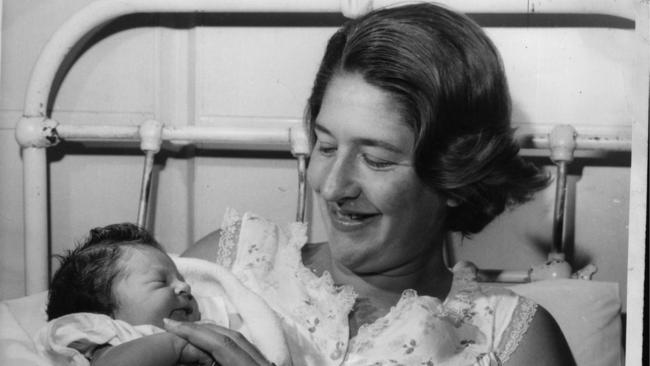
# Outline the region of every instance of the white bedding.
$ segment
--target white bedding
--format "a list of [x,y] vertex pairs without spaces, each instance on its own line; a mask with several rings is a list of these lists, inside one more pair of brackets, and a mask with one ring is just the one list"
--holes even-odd
[[[563,331],[579,365],[598,366],[606,366],[621,365],[622,355],[619,288],[617,283],[577,280],[552,280],[520,285],[510,286],[515,292],[531,298],[541,304],[555,317]],[[48,293],[42,292],[29,296],[0,302],[0,365],[16,365],[31,366],[36,365],[53,366],[36,352],[32,338],[41,327],[46,323],[45,308]]]
[[[279,366],[289,364],[289,354],[279,321],[271,309],[261,298],[246,288],[228,271],[210,262],[200,259],[171,256],[178,268],[192,288],[200,304],[209,305],[209,301],[218,301],[227,298],[228,305],[243,319],[239,330],[250,340],[272,361]],[[47,301],[47,292],[42,292],[37,294],[13,300],[0,302],[0,365],[53,365],[51,359],[40,356],[35,340],[39,332],[47,323],[45,310]],[[77,365],[72,355],[80,355],[73,350],[60,353],[61,345],[57,343],[59,339],[48,336],[45,341],[40,343],[42,349],[45,344],[54,357],[70,357],[66,365]],[[222,302],[219,306],[203,306],[201,310],[206,319],[216,319],[215,315],[223,318],[223,313],[212,312],[224,310],[225,306]]]
[[12,300],[4,301],[0,302],[0,365],[15,365],[34,366],[38,365],[51,366],[48,361],[37,353],[33,341],[33,337],[42,326],[46,323],[45,306],[47,299],[47,292],[42,292],[33,295]]

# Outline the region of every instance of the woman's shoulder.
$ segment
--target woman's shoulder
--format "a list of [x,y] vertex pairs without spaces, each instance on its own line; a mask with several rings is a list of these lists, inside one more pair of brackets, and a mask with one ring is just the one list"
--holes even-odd
[[564,336],[553,317],[542,307],[530,299],[520,296],[503,285],[478,282],[473,264],[466,262],[457,264],[453,269],[454,277],[451,290],[445,302],[445,306],[460,318],[461,322],[481,330],[494,337],[490,342],[504,365],[573,365],[573,360]]
[[[302,248],[307,240],[307,230],[305,224],[293,222],[285,225],[278,224],[253,212],[245,212],[241,214],[235,210],[228,208],[225,213],[219,229],[215,230],[204,236],[188,249],[183,252],[181,256],[206,259],[211,261],[220,260],[227,263],[219,263],[227,267],[235,260],[237,252],[250,251],[257,251],[276,252],[278,247],[284,247],[289,246],[298,250]],[[309,248],[316,248],[320,245],[314,244],[304,250],[309,253],[316,253],[316,249],[312,250]]]
[[451,287],[445,303],[451,306],[469,306],[476,307],[475,303],[490,304],[492,306],[511,307],[513,311],[515,307],[519,302],[526,302],[525,299],[510,290],[504,285],[491,283],[479,282],[477,268],[473,263],[466,261],[462,261],[455,264],[452,269],[453,278]]
[[576,365],[568,344],[559,326],[551,314],[545,309],[538,305],[536,311],[529,324],[526,331],[522,335],[513,351],[509,356],[505,365]]
[[450,294],[445,303],[447,307],[462,315],[463,321],[485,330],[492,330],[489,334],[495,335],[493,341],[500,359],[504,365],[574,365],[573,357],[565,338],[556,321],[548,311],[532,300],[519,295],[502,285],[479,283],[473,273],[471,264],[464,263],[454,268],[454,280]]
[[210,233],[200,239],[181,254],[182,257],[188,257],[204,259],[213,261],[217,256],[218,246],[221,236],[222,229],[218,229]]

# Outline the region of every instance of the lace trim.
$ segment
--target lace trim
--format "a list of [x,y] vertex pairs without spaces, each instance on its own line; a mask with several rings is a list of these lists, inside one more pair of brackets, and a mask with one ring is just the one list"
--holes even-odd
[[307,226],[303,223],[291,223],[288,227],[289,235],[288,246],[289,250],[283,253],[294,266],[295,272],[302,283],[309,289],[316,290],[313,292],[318,293],[317,289],[322,289],[328,294],[333,296],[337,304],[337,307],[344,315],[350,312],[357,298],[357,294],[351,286],[340,286],[335,284],[329,272],[325,270],[319,277],[303,264],[300,250],[307,242]]
[[431,302],[422,302],[423,297],[419,296],[416,290],[412,289],[408,289],[403,291],[401,296],[397,303],[389,309],[388,313],[372,322],[361,325],[358,330],[357,335],[351,339],[351,344],[350,348],[353,349],[360,347],[365,341],[374,339],[379,334],[400,314],[406,314],[407,310],[415,305],[419,305],[428,309],[432,316],[441,317],[448,317],[450,313],[439,299],[431,297]]
[[237,251],[236,247],[239,239],[239,235],[242,223],[241,218],[235,209],[227,208],[222,222],[219,242],[217,246],[217,254],[216,263],[226,268],[230,269],[235,259]]
[[520,297],[516,308],[512,316],[512,320],[504,332],[498,352],[499,359],[504,363],[506,363],[521,341],[529,326],[537,310],[537,303],[525,297]]
[[387,327],[391,319],[393,318],[407,306],[417,299],[417,291],[410,289],[406,289],[402,294],[397,303],[389,309],[388,313],[381,317],[369,323],[362,324],[359,328],[356,335],[351,340],[350,345],[350,349],[353,350],[360,348],[365,342],[372,342],[375,337],[385,328]]
[[306,267],[302,266],[298,270],[298,274],[303,283],[310,289],[322,289],[328,294],[335,296],[338,302],[337,305],[342,312],[349,313],[354,305],[358,295],[351,286],[343,285],[336,285],[328,271],[324,271],[320,277],[316,275]]
[[307,242],[307,225],[300,223],[292,223],[283,227],[250,212],[239,216],[230,209],[226,214],[221,228],[222,233],[219,245],[219,263],[225,263],[245,285],[264,298],[281,319],[289,337],[297,344],[303,344],[306,348],[298,353],[308,350],[316,359],[333,360],[342,358],[347,348],[347,315],[355,302],[356,294],[350,286],[337,286],[328,272],[318,276],[302,264],[301,249]]

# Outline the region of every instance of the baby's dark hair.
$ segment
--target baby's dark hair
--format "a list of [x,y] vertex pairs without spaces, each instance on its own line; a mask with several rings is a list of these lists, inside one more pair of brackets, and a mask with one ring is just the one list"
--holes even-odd
[[115,278],[120,272],[119,262],[125,246],[142,245],[151,247],[164,251],[162,247],[148,231],[134,224],[128,223],[120,223],[92,229],[87,238],[74,249],[68,251],[63,255],[56,256],[60,263],[60,267],[55,273],[50,285],[47,312],[48,321],[68,314],[80,312],[87,312],[103,314],[113,316],[117,303],[112,291],[112,286]]

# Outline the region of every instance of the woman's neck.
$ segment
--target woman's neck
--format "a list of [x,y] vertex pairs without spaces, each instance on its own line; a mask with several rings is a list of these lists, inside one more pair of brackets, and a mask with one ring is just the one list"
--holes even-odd
[[325,270],[330,273],[335,283],[342,285],[348,285],[353,287],[357,293],[366,295],[381,294],[389,298],[391,293],[399,298],[404,290],[413,289],[421,295],[426,295],[444,299],[448,293],[451,283],[452,275],[444,263],[441,250],[434,250],[420,255],[414,260],[397,267],[374,273],[357,273],[349,269],[332,258],[327,242],[317,244],[307,244],[303,249],[302,255],[305,266],[313,270],[316,274],[321,275]]
[[357,301],[350,317],[350,326],[351,334],[355,335],[360,325],[374,322],[378,318],[385,315],[399,300],[403,292],[408,289],[416,290],[419,295],[425,295],[445,299],[451,286],[452,274],[446,267],[443,260],[441,250],[434,250],[416,258],[426,258],[426,260],[415,260],[398,267],[389,269],[379,273],[355,273],[332,258],[328,244],[312,244],[305,247],[303,251],[303,258],[305,265],[319,275],[326,270],[331,274],[335,283],[352,287],[358,295]]
[[394,299],[395,303],[406,289],[416,290],[419,295],[425,295],[444,299],[449,291],[452,276],[438,253],[426,253],[398,267],[387,269],[381,272],[373,273],[357,273],[345,267],[334,259],[330,259],[329,270],[336,284],[351,285],[360,296],[373,297],[380,299]]

